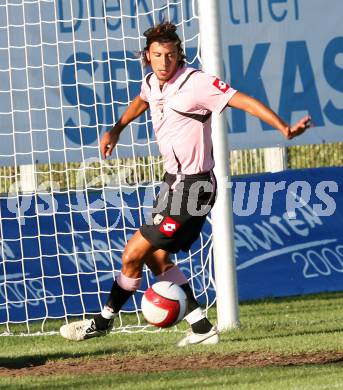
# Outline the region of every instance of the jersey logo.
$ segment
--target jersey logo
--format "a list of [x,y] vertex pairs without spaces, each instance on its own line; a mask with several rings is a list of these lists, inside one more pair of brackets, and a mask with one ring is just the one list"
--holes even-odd
[[179,229],[180,225],[180,224],[171,218],[170,217],[166,217],[164,221],[160,227],[159,230],[161,232],[165,235],[169,237],[172,237],[177,230]]
[[154,225],[158,225],[162,222],[164,218],[163,215],[159,214],[156,214],[154,218],[153,219],[153,223]]
[[228,91],[230,87],[229,85],[222,81],[218,78],[216,78],[213,83],[214,86],[222,92],[224,93]]

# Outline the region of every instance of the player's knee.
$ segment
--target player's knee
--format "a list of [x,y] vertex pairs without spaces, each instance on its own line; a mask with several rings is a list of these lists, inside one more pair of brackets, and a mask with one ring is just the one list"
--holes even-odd
[[133,248],[126,248],[122,256],[122,267],[128,270],[138,270],[142,267],[141,262],[141,256],[139,255],[139,251],[138,251]]

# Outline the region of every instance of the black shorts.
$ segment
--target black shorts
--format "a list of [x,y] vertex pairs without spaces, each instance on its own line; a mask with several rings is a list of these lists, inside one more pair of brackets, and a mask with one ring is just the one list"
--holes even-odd
[[152,215],[149,221],[140,228],[141,233],[156,249],[163,249],[174,254],[180,250],[188,251],[193,243],[197,240],[207,216],[215,202],[216,192],[216,180],[212,171],[193,175],[173,175],[166,173],[157,198],[154,203]]

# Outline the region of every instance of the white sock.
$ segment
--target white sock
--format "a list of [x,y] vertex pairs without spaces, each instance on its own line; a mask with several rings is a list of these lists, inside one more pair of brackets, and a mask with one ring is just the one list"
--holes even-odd
[[110,307],[106,305],[105,305],[101,313],[101,316],[106,319],[110,320],[114,318],[117,314],[118,313],[114,313],[113,309]]
[[188,314],[183,318],[189,323],[187,324],[191,325],[205,318],[205,315],[203,311],[200,307],[198,307]]

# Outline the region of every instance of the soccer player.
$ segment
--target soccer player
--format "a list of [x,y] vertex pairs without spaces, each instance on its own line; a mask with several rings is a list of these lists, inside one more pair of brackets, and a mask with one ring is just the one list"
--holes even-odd
[[191,327],[190,331],[177,345],[182,346],[193,344],[216,344],[219,340],[218,330],[209,321],[198,304],[184,274],[169,258],[169,253],[176,253],[181,250],[187,251],[199,235],[207,215],[214,203],[216,192],[216,181],[212,170],[214,166],[211,136],[211,112],[221,113],[227,106],[243,110],[259,118],[278,130],[288,139],[298,136],[311,126],[311,116],[305,116],[293,126],[289,126],[275,113],[261,102],[238,91],[216,77],[186,66],[182,44],[176,32],[176,26],[168,22],[164,22],[147,30],[144,34],[146,38],[146,46],[142,53],[144,65],[152,67],[152,72],[144,78],[140,94],[130,104],[122,116],[110,131],[104,134],[100,143],[101,154],[105,158],[110,156],[124,128],[133,120],[150,108],[155,135],[163,158],[166,172],[163,185],[154,206],[151,223],[143,224],[127,243],[122,256],[122,267],[121,272],[114,282],[108,299],[101,313],[93,318],[64,325],[60,330],[61,335],[68,339],[78,341],[107,334],[111,330],[114,318],[124,304],[140,286],[143,266],[147,265],[159,281],[170,281],[180,285],[187,295],[188,307],[185,319]]

